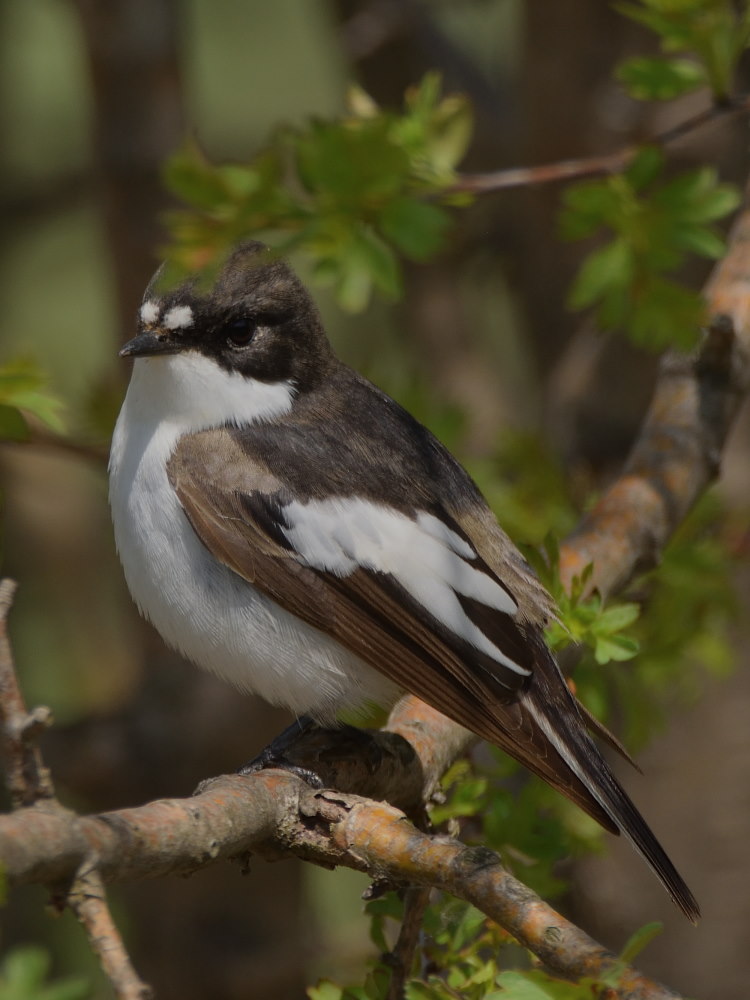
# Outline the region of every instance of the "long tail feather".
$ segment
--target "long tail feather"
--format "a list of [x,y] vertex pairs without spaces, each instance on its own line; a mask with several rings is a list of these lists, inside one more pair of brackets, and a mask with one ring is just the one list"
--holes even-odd
[[[624,834],[653,870],[675,903],[692,923],[696,923],[700,915],[699,905],[644,819],[607,764],[587,730],[588,719],[581,714],[578,703],[565,684],[551,655],[545,652],[551,662],[535,672],[534,681],[519,702],[542,731],[566,768],[575,776],[598,808],[590,810],[596,818],[601,809],[620,832]],[[560,791],[567,794],[566,787],[559,784]]]

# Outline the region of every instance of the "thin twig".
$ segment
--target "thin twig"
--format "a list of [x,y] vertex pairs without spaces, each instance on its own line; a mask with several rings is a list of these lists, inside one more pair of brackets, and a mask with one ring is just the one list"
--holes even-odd
[[55,795],[49,770],[44,766],[37,742],[38,733],[51,723],[51,713],[45,706],[28,711],[17,681],[12,650],[7,630],[7,619],[18,585],[13,581],[5,578],[0,584],[0,722],[2,726],[2,751],[6,766],[6,781],[14,809],[31,805],[42,799],[50,799]]
[[151,1000],[153,993],[150,987],[140,980],[125,949],[124,944],[110,913],[103,884],[99,873],[92,868],[78,875],[71,890],[65,900],[84,928],[93,950],[99,959],[103,970],[111,983],[117,1000]]
[[386,1000],[403,1000],[405,986],[411,975],[414,959],[422,930],[422,921],[430,898],[431,888],[411,886],[404,890],[404,912],[397,941],[387,959],[392,971]]
[[665,148],[707,124],[750,110],[750,96],[743,96],[721,104],[711,106],[665,131],[646,139],[639,145],[630,144],[612,153],[590,157],[563,161],[531,167],[514,168],[475,174],[461,174],[455,184],[449,189],[449,193],[463,193],[480,194],[523,186],[528,186],[621,171],[629,165],[643,146],[648,145]]

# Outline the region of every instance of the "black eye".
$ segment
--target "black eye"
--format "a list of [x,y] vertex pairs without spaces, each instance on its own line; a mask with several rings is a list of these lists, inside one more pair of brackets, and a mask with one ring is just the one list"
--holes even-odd
[[234,321],[226,325],[224,329],[224,333],[229,344],[234,347],[242,347],[248,345],[252,339],[256,331],[256,325],[254,321],[248,318],[242,318]]

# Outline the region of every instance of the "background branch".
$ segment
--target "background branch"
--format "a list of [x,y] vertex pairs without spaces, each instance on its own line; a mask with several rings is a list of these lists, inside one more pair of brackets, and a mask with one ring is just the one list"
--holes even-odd
[[701,128],[729,116],[745,113],[750,109],[750,96],[742,96],[720,104],[715,104],[662,132],[643,139],[639,145],[630,144],[609,154],[566,160],[530,167],[508,168],[496,171],[472,174],[464,173],[451,189],[456,192],[477,194],[587,177],[624,170],[633,160],[644,144],[665,148],[686,137]]
[[28,713],[17,680],[11,646],[7,630],[7,619],[16,590],[16,583],[6,578],[0,584],[0,721],[2,725],[2,748],[6,771],[6,781],[14,808],[33,805],[37,800],[54,797],[54,789],[49,771],[44,766],[36,740],[40,730],[51,723],[51,715],[47,707],[39,707]]

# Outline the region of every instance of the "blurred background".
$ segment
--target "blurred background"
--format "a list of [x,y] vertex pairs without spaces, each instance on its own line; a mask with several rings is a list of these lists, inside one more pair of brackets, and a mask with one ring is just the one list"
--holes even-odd
[[[57,724],[44,746],[62,801],[78,810],[101,811],[189,793],[205,777],[236,768],[289,720],[179,661],[139,619],[124,587],[113,545],[106,495],[106,443],[129,373],[115,353],[127,336],[163,239],[159,215],[170,203],[159,178],[162,161],[192,135],[213,160],[250,158],[276,125],[341,113],[348,84],[357,80],[381,105],[401,107],[404,89],[433,67],[442,73],[445,90],[467,93],[476,111],[475,137],[464,170],[489,170],[609,152],[691,113],[693,98],[657,107],[635,104],[611,81],[612,66],[627,54],[649,52],[652,40],[600,0],[208,0],[0,0],[1,358],[34,357],[50,374],[80,448],[7,446],[2,450],[4,572],[21,582],[10,628],[27,701],[52,705]],[[414,409],[467,461],[491,461],[501,429],[540,435],[583,495],[619,468],[649,397],[657,363],[619,339],[601,337],[565,307],[566,290],[582,252],[555,237],[560,188],[555,185],[488,195],[459,217],[446,251],[431,265],[408,267],[405,299],[394,307],[375,302],[364,316],[344,316],[325,294],[317,296],[333,340],[345,358]],[[664,919],[665,931],[640,959],[642,969],[688,995],[728,1000],[745,994],[750,975],[750,858],[750,694],[745,633],[739,626],[734,673],[720,680],[706,677],[639,758],[647,778],[627,782],[702,904],[704,919],[697,930],[685,924],[628,846],[607,840],[607,855],[577,863],[566,911],[615,951],[647,919]],[[290,862],[256,865],[247,877],[226,865],[190,877],[116,888],[112,893],[115,914],[142,977],[164,998],[299,998],[319,974],[356,982],[369,949],[359,896],[367,881],[351,873],[322,872]],[[58,972],[86,970],[107,998],[82,934],[70,917],[50,918],[42,889],[14,893],[2,914],[4,948],[22,941],[41,941],[52,950]],[[679,160],[716,163],[724,177],[743,185],[748,164],[746,124],[741,120],[693,135],[676,150]],[[745,509],[750,481],[747,418],[735,429],[720,488],[730,509]],[[738,573],[738,591],[744,603],[750,581]],[[699,286],[707,270],[689,275]]]

